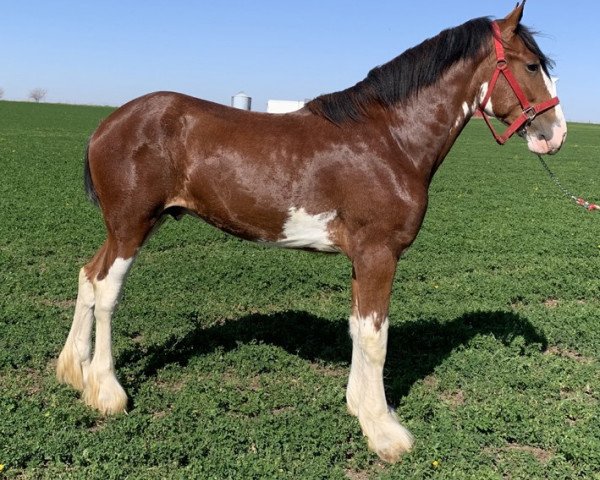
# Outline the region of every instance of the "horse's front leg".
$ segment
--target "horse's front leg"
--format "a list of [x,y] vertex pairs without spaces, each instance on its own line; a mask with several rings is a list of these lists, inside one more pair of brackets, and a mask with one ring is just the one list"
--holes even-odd
[[386,354],[389,322],[388,313],[391,290],[397,261],[397,257],[386,247],[376,246],[364,250],[359,257],[353,259],[353,277],[352,286],[353,310],[350,319],[350,332],[353,342],[352,364],[347,389],[347,402],[349,411],[358,417],[364,434],[368,439],[369,447],[387,462],[396,462],[402,453],[410,450],[413,440],[410,432],[399,423],[394,412],[386,403],[383,381],[383,370]]

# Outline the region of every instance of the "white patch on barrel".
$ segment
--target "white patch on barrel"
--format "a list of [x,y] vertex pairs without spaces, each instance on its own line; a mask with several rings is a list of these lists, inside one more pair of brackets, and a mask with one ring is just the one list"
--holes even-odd
[[286,248],[304,248],[327,252],[336,252],[340,251],[334,245],[329,235],[328,225],[337,215],[336,211],[326,212],[314,215],[309,215],[303,207],[300,208],[290,207],[288,217],[284,223],[280,239],[274,242],[264,242],[276,246]]

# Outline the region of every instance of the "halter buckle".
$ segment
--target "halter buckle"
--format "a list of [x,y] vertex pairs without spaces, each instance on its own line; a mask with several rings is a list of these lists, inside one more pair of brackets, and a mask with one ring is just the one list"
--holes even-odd
[[532,122],[535,118],[537,116],[537,112],[534,106],[531,106],[523,110],[523,114],[527,117],[527,122],[528,124]]

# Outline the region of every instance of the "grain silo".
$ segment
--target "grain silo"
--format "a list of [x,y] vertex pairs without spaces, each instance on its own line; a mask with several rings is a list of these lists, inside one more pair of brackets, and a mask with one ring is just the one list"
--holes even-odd
[[232,107],[244,110],[251,110],[251,98],[243,92],[240,92],[235,95],[231,97],[231,105]]

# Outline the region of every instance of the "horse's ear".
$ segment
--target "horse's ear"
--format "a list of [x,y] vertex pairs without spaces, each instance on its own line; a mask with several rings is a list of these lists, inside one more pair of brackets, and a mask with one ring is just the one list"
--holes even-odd
[[523,0],[520,4],[518,2],[515,8],[505,19],[504,25],[506,29],[510,28],[513,32],[517,28],[523,16],[524,7],[527,0]]

